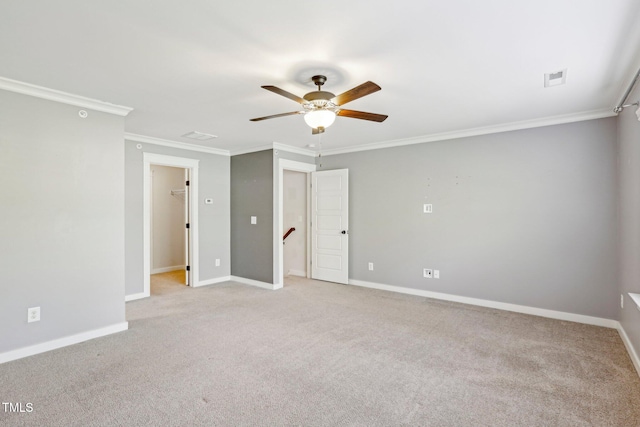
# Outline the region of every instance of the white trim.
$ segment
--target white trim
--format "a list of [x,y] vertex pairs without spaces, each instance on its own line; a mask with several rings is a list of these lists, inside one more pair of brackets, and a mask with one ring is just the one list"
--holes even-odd
[[241,277],[237,276],[230,276],[230,280],[241,283],[266,289],[271,290],[275,290],[283,288],[282,284],[278,285],[246,278]]
[[618,322],[617,330],[623,342],[637,372],[640,377],[640,359],[635,349],[622,325]]
[[316,157],[316,152],[311,150],[295,147],[280,143],[274,142],[273,143],[249,148],[234,150],[230,152],[232,156],[251,153],[256,152],[268,150],[280,150],[285,151],[291,153],[298,154],[311,157]]
[[629,296],[637,306],[638,310],[640,310],[640,294],[634,293],[628,293]]
[[210,147],[201,146],[183,142],[173,141],[164,139],[141,135],[130,133],[125,133],[124,135],[126,140],[135,142],[146,143],[180,149],[201,152],[226,156],[230,156],[230,152],[227,150]]
[[560,320],[570,321],[585,324],[610,328],[617,329],[619,323],[615,320],[552,310],[506,303],[467,297],[416,289],[350,279],[348,284],[352,285],[424,297],[473,305],[520,313],[533,315]]
[[147,295],[143,292],[141,293],[140,293],[128,295],[125,296],[125,302],[127,302],[145,298],[150,296],[148,295]]
[[[307,163],[278,158],[278,179],[276,183],[274,179],[273,204],[273,251],[274,255],[273,262],[273,280],[275,285],[283,286],[284,280],[284,250],[282,242],[283,230],[283,194],[284,190],[283,187],[284,169],[308,174],[316,170],[316,165]],[[307,205],[307,224],[309,223],[310,213]],[[309,239],[307,239],[307,254],[309,254],[310,244]],[[310,192],[307,185],[306,193]]]
[[316,157],[316,152],[312,150],[295,147],[280,143],[274,142],[273,145],[273,149],[277,149],[285,151],[296,154],[298,154],[311,157]]
[[605,109],[543,118],[483,127],[420,136],[403,139],[378,142],[343,148],[332,149],[323,151],[322,155],[325,156],[378,149],[432,142],[490,134],[548,126],[616,116],[616,113],[609,109]]
[[307,277],[307,275],[305,271],[299,270],[290,269],[287,273],[287,275],[290,275],[302,277]]
[[221,283],[230,281],[231,280],[231,276],[223,276],[225,277],[214,278],[201,281],[194,285],[193,287],[197,287],[204,286]]
[[126,330],[128,329],[128,322],[122,322],[113,325],[80,333],[34,345],[2,353],[0,353],[0,364],[53,350],[82,342],[92,339],[101,337]]
[[159,268],[155,268],[151,270],[151,274],[159,274],[164,273],[181,270],[185,270],[186,266],[184,265],[175,265],[177,266],[172,266]]
[[134,109],[130,107],[118,105],[81,96],[48,88],[6,78],[0,76],[0,89],[48,100],[89,109],[121,116],[126,116]]
[[150,214],[151,210],[151,195],[150,191],[151,179],[150,175],[151,171],[151,164],[158,165],[186,168],[191,170],[190,188],[191,220],[190,226],[191,236],[191,279],[192,283],[199,283],[199,240],[198,227],[199,223],[198,218],[198,170],[199,160],[194,159],[163,155],[144,152],[143,157],[143,268],[144,296],[150,296],[150,279],[151,267],[150,263],[151,253],[150,237],[151,235],[151,218]]

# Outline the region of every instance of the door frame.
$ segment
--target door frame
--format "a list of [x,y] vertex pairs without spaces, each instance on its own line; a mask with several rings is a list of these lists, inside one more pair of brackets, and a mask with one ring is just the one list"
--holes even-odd
[[284,170],[306,173],[307,217],[306,221],[307,225],[307,277],[310,277],[311,248],[310,235],[310,209],[311,193],[309,189],[311,178],[311,172],[316,172],[316,165],[313,164],[278,158],[278,187],[274,194],[274,222],[273,226],[274,234],[273,238],[274,248],[273,274],[274,290],[282,287],[284,283],[284,250],[282,242],[284,213],[283,202],[283,188]]
[[188,169],[190,174],[189,196],[189,207],[191,215],[189,232],[191,236],[190,242],[189,261],[191,278],[190,283],[192,287],[197,286],[199,279],[199,274],[198,262],[199,258],[198,231],[198,172],[199,160],[187,158],[144,152],[143,157],[143,269],[144,297],[150,297],[151,250],[151,203],[152,199],[151,188],[151,165],[169,166]]

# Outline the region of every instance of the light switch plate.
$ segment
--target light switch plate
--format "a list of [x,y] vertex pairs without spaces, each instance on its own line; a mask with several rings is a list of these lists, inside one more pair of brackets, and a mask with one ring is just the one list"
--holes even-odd
[[431,213],[433,212],[433,208],[432,204],[424,204],[423,207],[423,212],[426,213]]
[[257,224],[257,217],[255,216],[251,216],[251,224],[253,225]]

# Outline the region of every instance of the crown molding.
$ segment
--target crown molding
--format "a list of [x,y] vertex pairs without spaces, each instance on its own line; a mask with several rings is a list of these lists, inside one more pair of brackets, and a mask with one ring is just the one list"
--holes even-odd
[[262,151],[274,149],[285,151],[291,153],[298,154],[311,157],[315,157],[316,153],[311,150],[295,147],[280,143],[274,142],[273,143],[249,148],[231,151],[232,156]]
[[386,141],[355,146],[351,147],[323,150],[322,155],[326,156],[394,147],[454,139],[520,130],[590,120],[615,116],[618,115],[609,109],[590,111],[549,117],[484,127],[474,128],[464,130],[419,136],[410,138]]
[[185,150],[201,152],[226,156],[230,156],[230,152],[227,150],[210,147],[201,146],[183,142],[174,141],[153,137],[135,134],[126,132],[124,135],[124,139],[126,140],[143,143],[158,145]]
[[66,104],[121,116],[127,116],[134,108],[114,104],[68,93],[2,77],[0,77],[0,89]]
[[286,151],[290,153],[293,153],[311,157],[316,157],[316,155],[315,151],[291,146],[285,144],[274,142],[273,144],[273,148],[276,149]]

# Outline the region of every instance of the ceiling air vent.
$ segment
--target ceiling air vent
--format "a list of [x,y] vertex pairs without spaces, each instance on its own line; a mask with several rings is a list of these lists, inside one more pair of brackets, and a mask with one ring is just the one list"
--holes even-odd
[[544,87],[551,87],[565,84],[566,80],[567,68],[562,70],[550,73],[546,73],[544,77]]
[[203,133],[201,132],[193,131],[183,135],[181,136],[184,137],[197,140],[201,140],[202,141],[217,138],[217,136],[215,135]]

